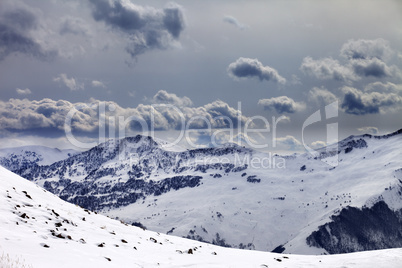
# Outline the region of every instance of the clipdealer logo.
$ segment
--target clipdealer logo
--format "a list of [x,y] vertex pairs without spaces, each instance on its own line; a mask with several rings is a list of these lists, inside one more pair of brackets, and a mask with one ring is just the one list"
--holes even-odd
[[[336,101],[324,107],[324,117],[321,116],[321,110],[318,110],[308,117],[303,124],[302,131],[302,142],[304,147],[312,156],[316,157],[320,157],[323,152],[320,150],[316,150],[308,146],[305,141],[304,136],[304,132],[305,128],[315,123],[322,121],[327,121],[330,119],[338,117],[339,108],[338,107],[338,101]],[[326,131],[327,135],[326,140],[326,145],[325,157],[319,159],[324,162],[333,167],[338,166],[339,161],[338,151],[337,146],[328,146],[331,142],[338,141],[338,123],[326,123]]]

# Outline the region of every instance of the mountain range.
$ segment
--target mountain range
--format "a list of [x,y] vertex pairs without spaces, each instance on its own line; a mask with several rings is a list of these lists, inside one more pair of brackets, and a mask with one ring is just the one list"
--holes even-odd
[[[304,154],[282,156],[264,153],[233,144],[225,144],[220,147],[178,151],[169,150],[150,137],[140,136],[112,139],[85,152],[78,152],[65,159],[46,165],[37,162],[22,161],[22,166],[12,165],[9,169],[69,202],[110,217],[155,231],[227,247],[298,254],[334,254],[379,249],[402,247],[402,130],[387,135],[379,136],[368,135],[352,136],[333,145],[317,150],[316,155]],[[335,160],[338,165],[328,165]]]
[[55,162],[63,160],[78,153],[78,151],[70,149],[61,150],[57,148],[49,148],[49,147],[33,145],[34,146],[26,146],[0,149],[0,165],[10,170],[17,170],[28,166],[37,165],[49,165]]

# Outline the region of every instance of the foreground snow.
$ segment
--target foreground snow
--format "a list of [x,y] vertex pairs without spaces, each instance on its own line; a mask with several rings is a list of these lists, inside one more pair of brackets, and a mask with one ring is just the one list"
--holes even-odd
[[338,255],[317,256],[288,255],[254,251],[224,248],[212,245],[144,230],[108,218],[82,209],[74,205],[65,202],[34,184],[1,167],[0,168],[0,255],[8,254],[9,258],[36,267],[153,267],[157,266],[166,267],[300,267],[399,267],[402,262],[402,249],[394,249]]

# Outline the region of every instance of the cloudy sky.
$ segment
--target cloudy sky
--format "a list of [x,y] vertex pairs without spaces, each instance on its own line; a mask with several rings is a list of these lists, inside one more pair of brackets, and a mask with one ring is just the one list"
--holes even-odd
[[[51,0],[45,1],[1,0],[0,6],[0,147],[39,144],[64,148],[72,147],[65,135],[70,129],[74,139],[84,142],[99,142],[99,132],[103,138],[117,135],[119,127],[124,126],[120,136],[144,132],[144,126],[155,130],[155,136],[170,141],[178,140],[181,129],[187,128],[187,144],[180,140],[180,146],[211,146],[212,142],[247,141],[265,146],[263,150],[290,152],[303,150],[302,133],[307,146],[318,147],[334,141],[327,138],[327,132],[336,131],[335,123],[339,132],[339,139],[361,133],[382,134],[402,129],[402,1],[178,1],[174,2],[121,0]],[[337,115],[327,116],[325,106],[337,101]],[[317,111],[321,121],[305,125],[306,120]],[[250,134],[244,129],[256,129]]]

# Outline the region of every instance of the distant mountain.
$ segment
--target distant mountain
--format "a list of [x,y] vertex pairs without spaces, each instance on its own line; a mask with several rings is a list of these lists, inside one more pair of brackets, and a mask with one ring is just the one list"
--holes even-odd
[[[140,136],[111,140],[84,152],[47,166],[27,166],[15,172],[36,183],[67,201],[132,224],[145,226],[152,230],[224,246],[280,252],[309,254],[340,253],[397,247],[402,247],[402,130],[389,135],[381,136],[363,135],[350,137],[334,145],[319,150],[315,156],[304,154],[284,157],[258,152],[232,144],[219,147],[190,150],[181,152],[165,150],[160,144],[149,137]],[[335,157],[338,166],[328,165]]]
[[57,197],[28,181],[5,169],[0,166],[0,267],[100,267],[255,267],[274,267],[278,266],[291,267],[338,267],[341,263],[353,268],[366,267],[398,267],[402,261],[402,249],[397,249],[327,256],[311,256],[289,255],[264,252],[225,248],[141,229],[106,217],[65,202]]
[[74,155],[78,153],[79,151],[68,149],[61,150],[57,148],[51,148],[43,146],[22,146],[24,147],[4,148],[0,149],[0,165],[8,169],[13,171],[30,166],[35,165],[49,165],[53,163],[58,161],[63,160]]

